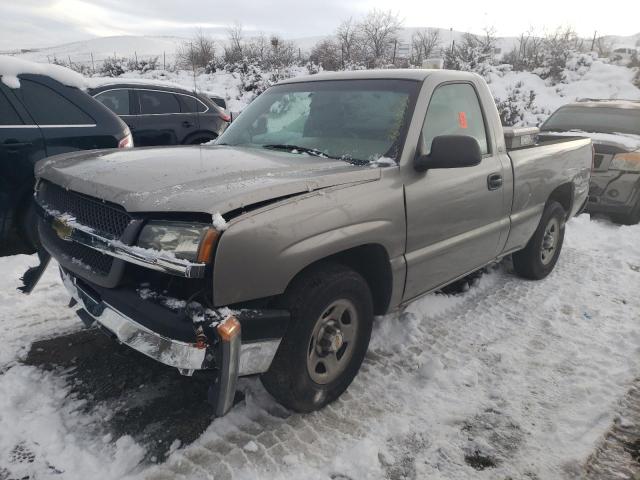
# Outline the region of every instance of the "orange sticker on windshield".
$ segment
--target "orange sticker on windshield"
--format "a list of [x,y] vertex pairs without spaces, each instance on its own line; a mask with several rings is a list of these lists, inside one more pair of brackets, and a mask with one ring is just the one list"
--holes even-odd
[[467,122],[466,113],[464,112],[459,112],[458,115],[458,119],[459,127],[462,129],[466,129],[468,126]]

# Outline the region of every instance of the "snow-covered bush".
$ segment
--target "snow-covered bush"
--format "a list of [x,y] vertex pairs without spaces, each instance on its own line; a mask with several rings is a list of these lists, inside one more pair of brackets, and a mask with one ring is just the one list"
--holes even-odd
[[549,112],[535,104],[536,92],[531,89],[526,89],[523,82],[517,82],[514,86],[507,88],[507,97],[503,99],[495,97],[495,100],[499,115],[503,126],[538,125],[548,116]]
[[158,56],[138,60],[137,58],[129,59],[127,63],[127,71],[143,73],[150,71],[156,70],[158,67]]
[[115,56],[113,57],[108,57],[104,60],[99,72],[101,75],[111,77],[117,77],[123,75],[128,69],[128,60],[125,58],[119,58]]
[[443,51],[444,61],[444,66],[448,69],[470,71],[485,75],[495,62],[496,38],[491,30],[487,30],[484,36],[479,36],[471,34],[465,34],[461,42]]

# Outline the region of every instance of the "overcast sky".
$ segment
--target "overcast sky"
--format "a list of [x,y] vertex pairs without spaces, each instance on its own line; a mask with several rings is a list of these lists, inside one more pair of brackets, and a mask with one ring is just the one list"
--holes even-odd
[[463,0],[447,1],[403,0],[362,0],[350,2],[346,0],[228,0],[224,1],[198,0],[0,0],[0,50],[55,45],[100,36],[123,35],[166,35],[189,36],[199,27],[211,33],[224,34],[225,26],[239,20],[247,31],[277,33],[287,38],[294,38],[330,34],[341,20],[352,16],[357,18],[373,8],[396,11],[408,27],[430,27],[451,28],[462,31],[481,32],[483,28],[493,26],[499,36],[513,36],[531,28],[541,33],[561,25],[573,25],[581,36],[591,36],[595,30],[603,34],[630,35],[640,32],[640,0],[614,0],[594,2],[587,0]]

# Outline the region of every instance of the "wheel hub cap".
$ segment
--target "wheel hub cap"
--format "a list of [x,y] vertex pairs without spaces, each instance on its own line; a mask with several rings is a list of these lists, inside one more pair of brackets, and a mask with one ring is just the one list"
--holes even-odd
[[556,252],[561,227],[559,221],[555,218],[551,218],[545,229],[544,235],[542,239],[540,250],[540,257],[541,261],[544,265],[548,265],[552,260]]
[[336,380],[347,367],[353,354],[357,337],[358,323],[358,315],[355,306],[350,300],[341,299],[333,302],[325,309],[316,322],[309,342],[307,360],[307,370],[312,380],[319,384],[326,384]]

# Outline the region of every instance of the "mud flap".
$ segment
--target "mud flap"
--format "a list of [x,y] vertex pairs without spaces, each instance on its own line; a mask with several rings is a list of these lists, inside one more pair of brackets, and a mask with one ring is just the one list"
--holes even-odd
[[31,293],[40,280],[50,261],[51,257],[49,253],[40,246],[37,253],[40,264],[29,268],[20,279],[24,285],[18,287],[18,290],[27,295]]

